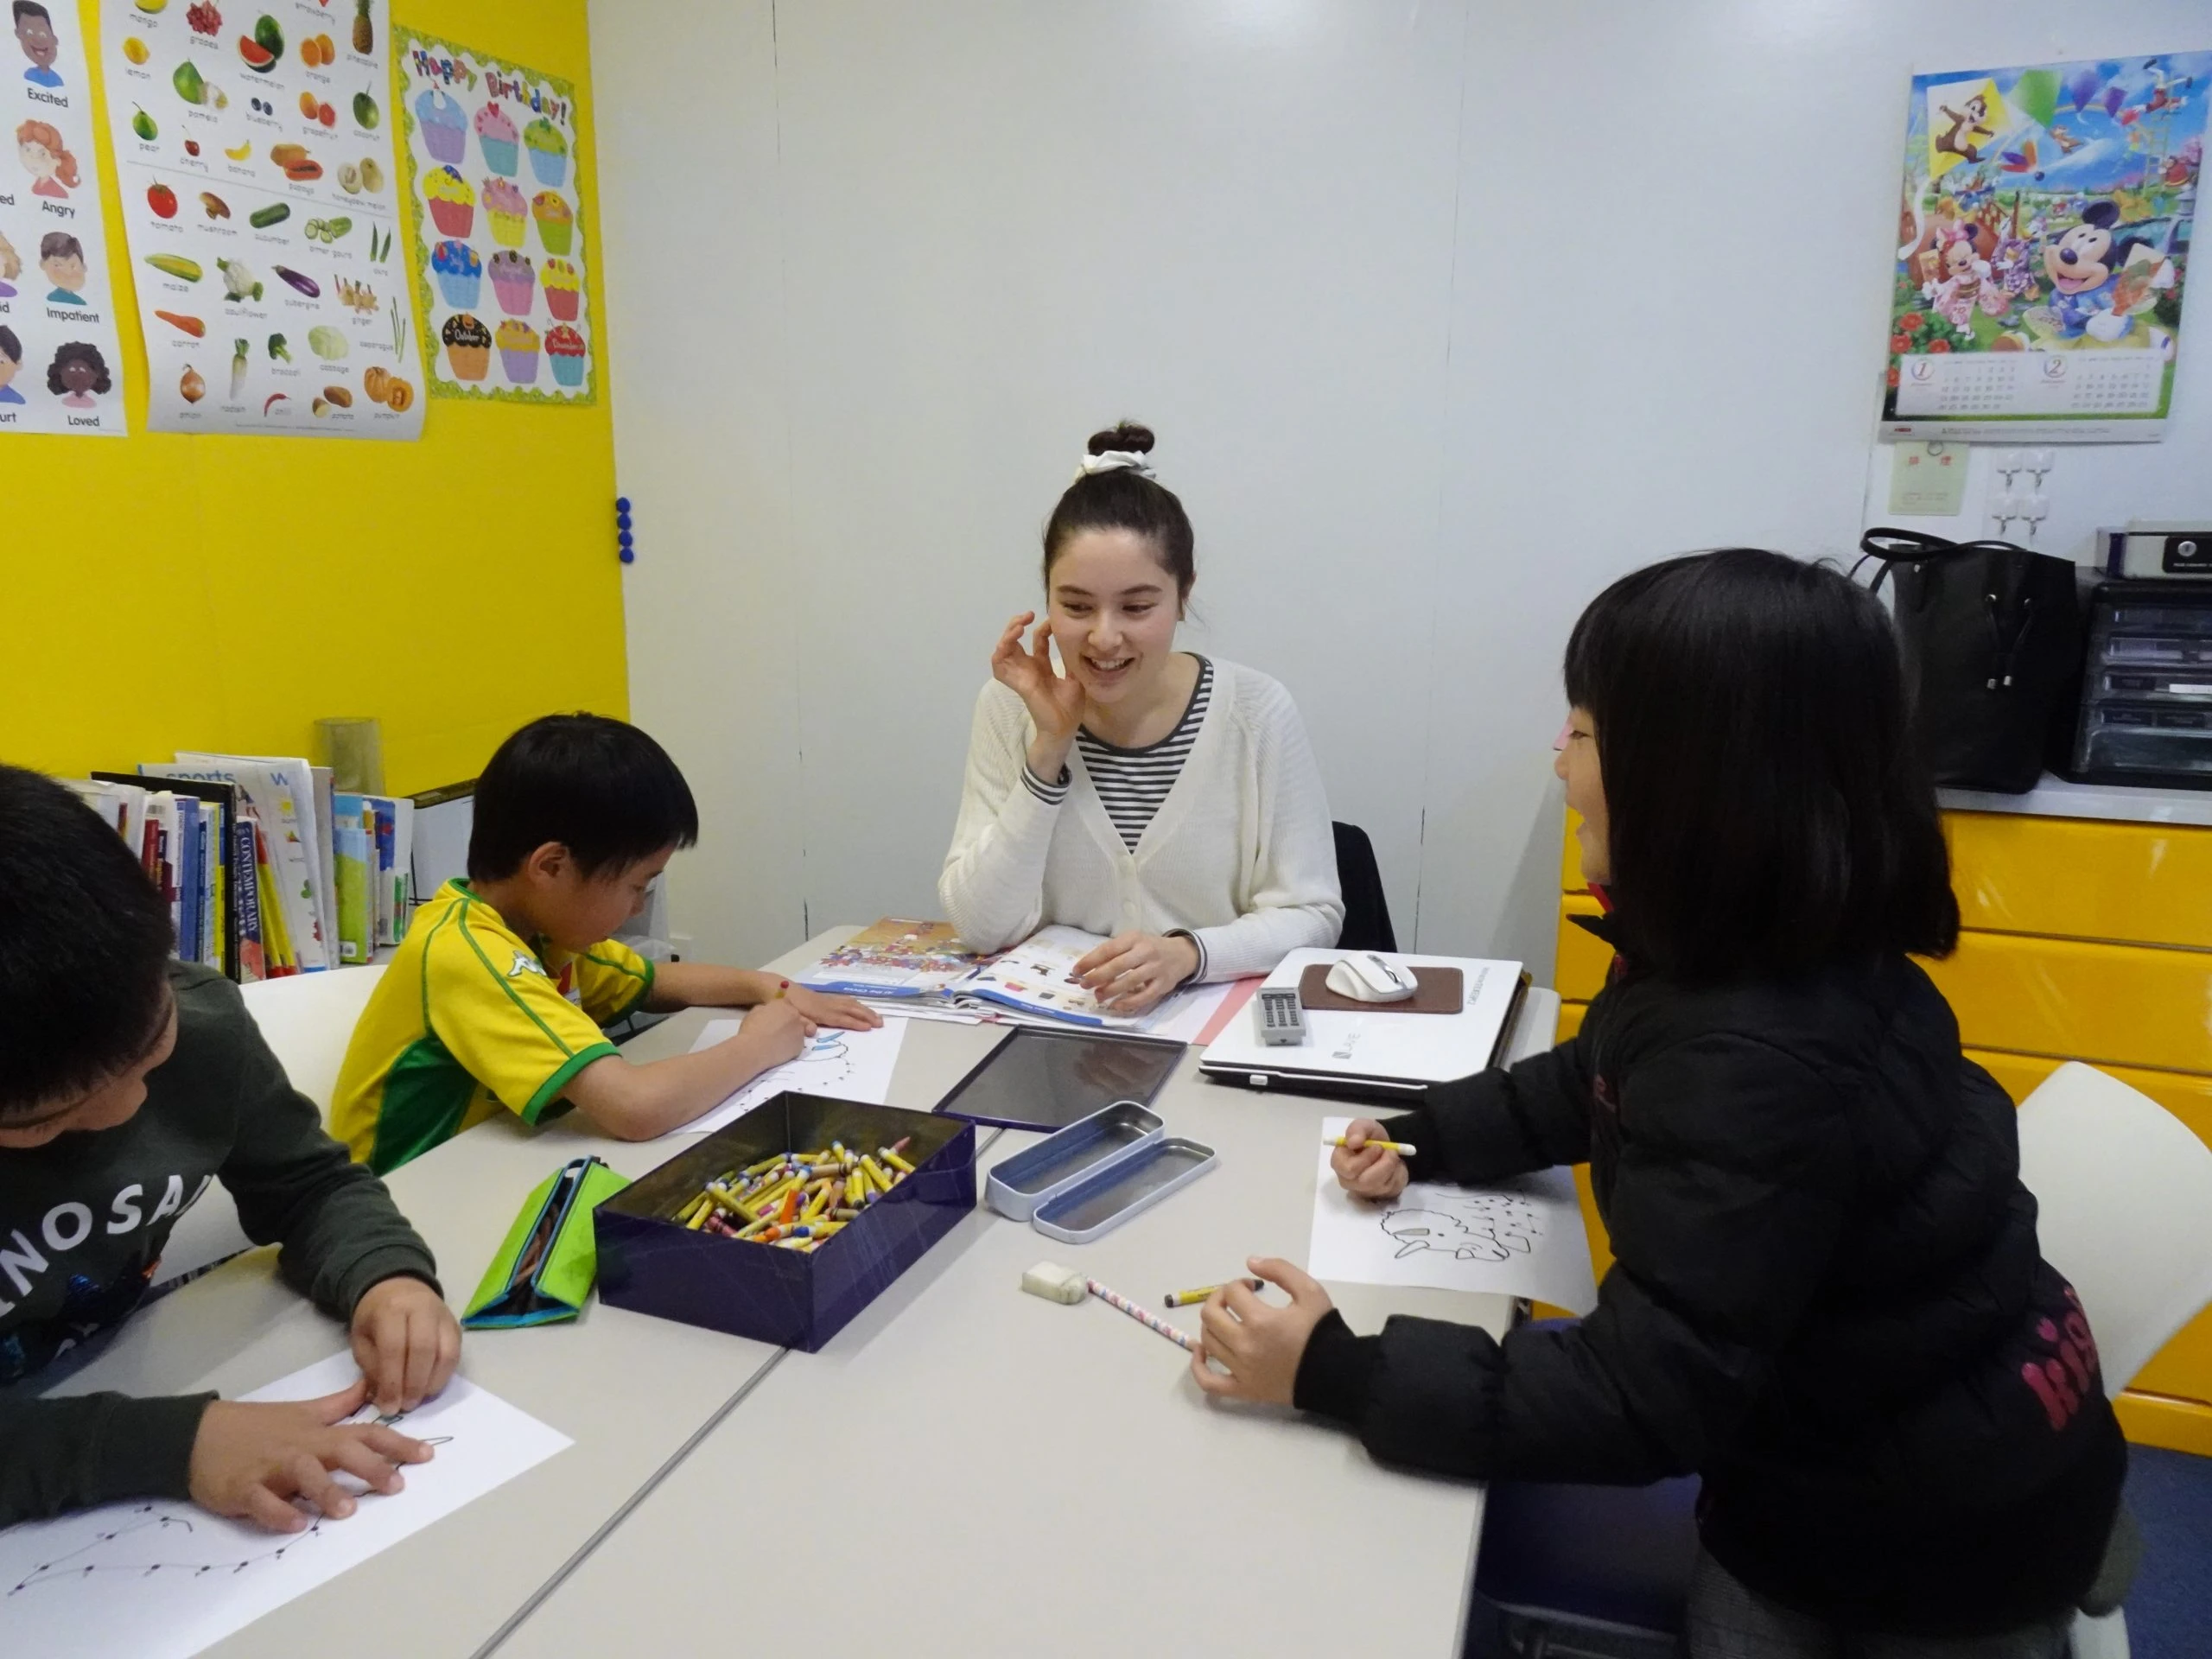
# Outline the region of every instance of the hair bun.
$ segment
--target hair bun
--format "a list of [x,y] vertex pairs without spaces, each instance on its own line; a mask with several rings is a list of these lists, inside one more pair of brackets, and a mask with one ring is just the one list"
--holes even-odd
[[1096,433],[1088,440],[1087,453],[1094,456],[1113,452],[1150,454],[1155,444],[1154,435],[1148,428],[1125,421],[1116,424],[1113,429]]

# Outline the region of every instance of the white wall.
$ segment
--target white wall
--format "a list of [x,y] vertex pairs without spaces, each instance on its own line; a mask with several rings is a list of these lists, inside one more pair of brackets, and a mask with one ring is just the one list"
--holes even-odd
[[[713,955],[760,960],[830,921],[935,912],[934,876],[951,824],[969,709],[997,628],[1038,594],[1036,533],[1091,428],[1126,413],[1161,431],[1160,474],[1190,505],[1199,534],[1198,645],[1275,673],[1300,701],[1338,814],[1376,835],[1402,941],[1550,961],[1560,821],[1548,747],[1560,715],[1557,658],[1575,613],[1608,578],[1669,551],[1732,541],[1841,555],[1885,512],[1887,452],[1872,444],[1907,80],[1916,69],[2180,49],[2212,41],[2201,0],[1923,5],[1885,0],[1332,4],[1296,0],[811,0],[806,4],[623,0],[596,8],[594,35],[620,479],[639,502],[641,556],[627,588],[634,712],[687,766],[712,828],[675,877],[676,925]],[[2063,452],[2044,543],[2081,552],[2098,522],[2212,511],[2212,351],[2187,349],[2167,443]]]

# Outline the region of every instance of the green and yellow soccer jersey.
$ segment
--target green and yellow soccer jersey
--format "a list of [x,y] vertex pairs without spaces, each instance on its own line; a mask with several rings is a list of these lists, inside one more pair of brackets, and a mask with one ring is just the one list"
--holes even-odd
[[535,1124],[555,1109],[567,1084],[585,1066],[617,1052],[601,1030],[639,1007],[652,985],[652,964],[614,940],[574,956],[546,952],[516,934],[493,907],[454,880],[420,908],[356,1027],[337,1082],[330,1128],[356,1160],[385,1173],[505,1109]]

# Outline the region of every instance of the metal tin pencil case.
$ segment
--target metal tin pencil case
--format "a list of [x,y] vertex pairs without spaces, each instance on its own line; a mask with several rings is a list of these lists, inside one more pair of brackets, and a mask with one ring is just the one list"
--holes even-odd
[[1202,1176],[1218,1161],[1214,1149],[1179,1136],[1146,1141],[1128,1155],[1116,1160],[1052,1193],[1033,1211],[1031,1224],[1036,1230],[1055,1239],[1078,1243],[1090,1242]]
[[992,1167],[988,1175],[984,1197],[990,1208],[1015,1221],[1028,1221],[1039,1205],[1074,1182],[1134,1155],[1163,1135],[1164,1120],[1135,1101],[1118,1102],[1052,1134],[1032,1147]]

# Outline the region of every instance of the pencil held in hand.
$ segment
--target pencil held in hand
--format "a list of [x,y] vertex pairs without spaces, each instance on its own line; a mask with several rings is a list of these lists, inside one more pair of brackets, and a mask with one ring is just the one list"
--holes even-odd
[[[1376,1148],[1394,1153],[1404,1158],[1411,1158],[1416,1155],[1418,1149],[1412,1144],[1376,1138],[1367,1138],[1360,1149]],[[1350,1147],[1348,1136],[1339,1135],[1324,1137],[1324,1144],[1336,1147]]]
[[[1222,1287],[1218,1285],[1210,1285],[1194,1288],[1171,1292],[1163,1298],[1166,1305],[1172,1307],[1201,1305],[1206,1301],[1215,1291]],[[1265,1281],[1255,1277],[1244,1277],[1226,1282],[1242,1283],[1255,1293],[1264,1290]]]

